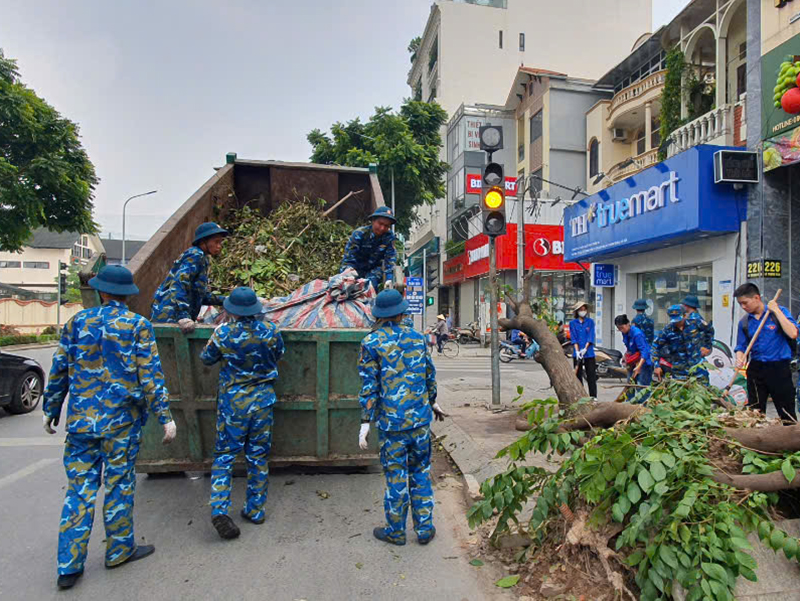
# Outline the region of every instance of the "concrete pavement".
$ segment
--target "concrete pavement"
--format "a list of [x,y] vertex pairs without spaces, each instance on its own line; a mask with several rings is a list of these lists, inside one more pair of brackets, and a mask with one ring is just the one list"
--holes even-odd
[[[478,568],[469,565],[470,538],[461,480],[453,477],[437,478],[435,488],[437,537],[428,547],[418,545],[409,522],[408,544],[397,548],[373,539],[372,528],[383,523],[383,476],[377,469],[353,473],[325,470],[307,472],[284,470],[272,472],[266,523],[256,527],[237,518],[244,499],[244,478],[234,478],[233,508],[243,534],[235,541],[221,541],[211,525],[209,508],[210,480],[206,477],[196,480],[180,477],[137,477],[135,517],[137,540],[157,545],[155,556],[110,572],[103,567],[104,537],[102,521],[102,492],[99,497],[85,574],[73,590],[57,592],[55,585],[57,532],[66,481],[61,460],[64,435],[61,426],[57,435],[49,437],[41,429],[41,409],[25,416],[11,416],[0,409],[0,542],[0,599],[19,600],[68,599],[172,600],[187,598],[213,599],[336,600],[364,599],[399,600],[429,598],[473,601],[513,597],[490,584],[501,576],[490,566]],[[52,350],[32,349],[47,371]]]

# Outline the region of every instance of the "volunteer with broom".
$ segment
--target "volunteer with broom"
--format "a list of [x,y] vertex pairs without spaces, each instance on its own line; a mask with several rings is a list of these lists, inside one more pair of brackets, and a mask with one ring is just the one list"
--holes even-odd
[[794,388],[790,366],[792,355],[792,341],[796,340],[798,335],[797,323],[787,308],[779,305],[774,298],[765,306],[757,286],[751,283],[744,283],[734,291],[734,297],[746,314],[739,322],[735,349],[737,369],[745,367],[745,352],[756,332],[762,319],[766,320],[751,348],[750,359],[747,369],[748,407],[766,412],[767,397],[771,396],[779,416],[786,424],[795,422],[797,418],[794,403]]

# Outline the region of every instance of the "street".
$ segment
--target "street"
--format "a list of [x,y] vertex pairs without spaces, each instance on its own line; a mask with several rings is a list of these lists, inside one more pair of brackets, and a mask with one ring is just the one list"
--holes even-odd
[[[411,529],[406,546],[394,547],[373,539],[372,528],[383,523],[383,476],[377,468],[367,472],[275,470],[271,476],[266,524],[256,527],[237,518],[244,496],[244,478],[234,479],[233,507],[243,535],[233,542],[219,539],[210,522],[210,478],[138,476],[135,514],[137,539],[156,545],[156,555],[112,572],[103,568],[104,537],[100,497],[84,576],[73,590],[58,592],[55,585],[57,531],[66,480],[61,460],[64,435],[60,426],[56,436],[47,436],[41,429],[41,408],[21,417],[0,412],[0,504],[3,508],[0,535],[5,547],[0,559],[0,599],[152,599],[208,598],[296,600],[382,599],[495,599],[502,594],[490,583],[497,579],[489,567],[478,568],[468,565],[466,511],[460,480],[447,475],[435,478],[437,538],[427,547],[419,546]],[[441,384],[459,377],[461,360],[439,360]],[[39,360],[48,371],[53,347],[16,352]],[[473,375],[479,363],[488,368],[488,358],[465,359]]]

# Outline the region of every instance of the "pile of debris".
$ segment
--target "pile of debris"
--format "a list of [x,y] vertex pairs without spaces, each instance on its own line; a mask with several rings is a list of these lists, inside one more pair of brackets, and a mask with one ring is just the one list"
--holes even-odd
[[329,219],[323,211],[325,201],[302,198],[283,202],[266,218],[256,210],[246,206],[230,214],[222,225],[232,234],[224,241],[222,254],[210,264],[210,285],[214,291],[226,294],[238,286],[251,286],[258,296],[268,298],[287,295],[304,283],[319,279],[326,279],[338,273],[346,244],[353,228],[344,222]]

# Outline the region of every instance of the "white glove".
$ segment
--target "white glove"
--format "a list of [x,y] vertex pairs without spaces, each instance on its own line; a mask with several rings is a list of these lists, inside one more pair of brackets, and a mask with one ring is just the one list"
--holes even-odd
[[362,423],[360,427],[359,438],[359,446],[361,450],[368,450],[368,445],[367,438],[369,431],[370,427],[370,423]]
[[161,442],[166,445],[172,442],[175,438],[177,433],[177,429],[176,425],[174,421],[171,421],[163,425],[164,431],[164,436]]
[[189,334],[193,332],[196,327],[196,323],[192,320],[188,318],[183,318],[178,321],[179,328],[183,334]]
[[58,417],[54,418],[49,417],[48,415],[44,414],[43,417],[43,423],[44,431],[49,434],[55,434],[56,430],[52,428],[51,424],[54,425],[58,425],[59,419]]
[[435,421],[444,421],[444,417],[448,417],[448,414],[443,411],[437,402],[433,402],[435,403],[431,406],[434,414]]
[[585,348],[581,350],[578,355],[578,359],[580,360],[584,359],[587,349]]
[[384,284],[384,289],[387,290],[393,289],[393,281],[391,280],[387,280]]

